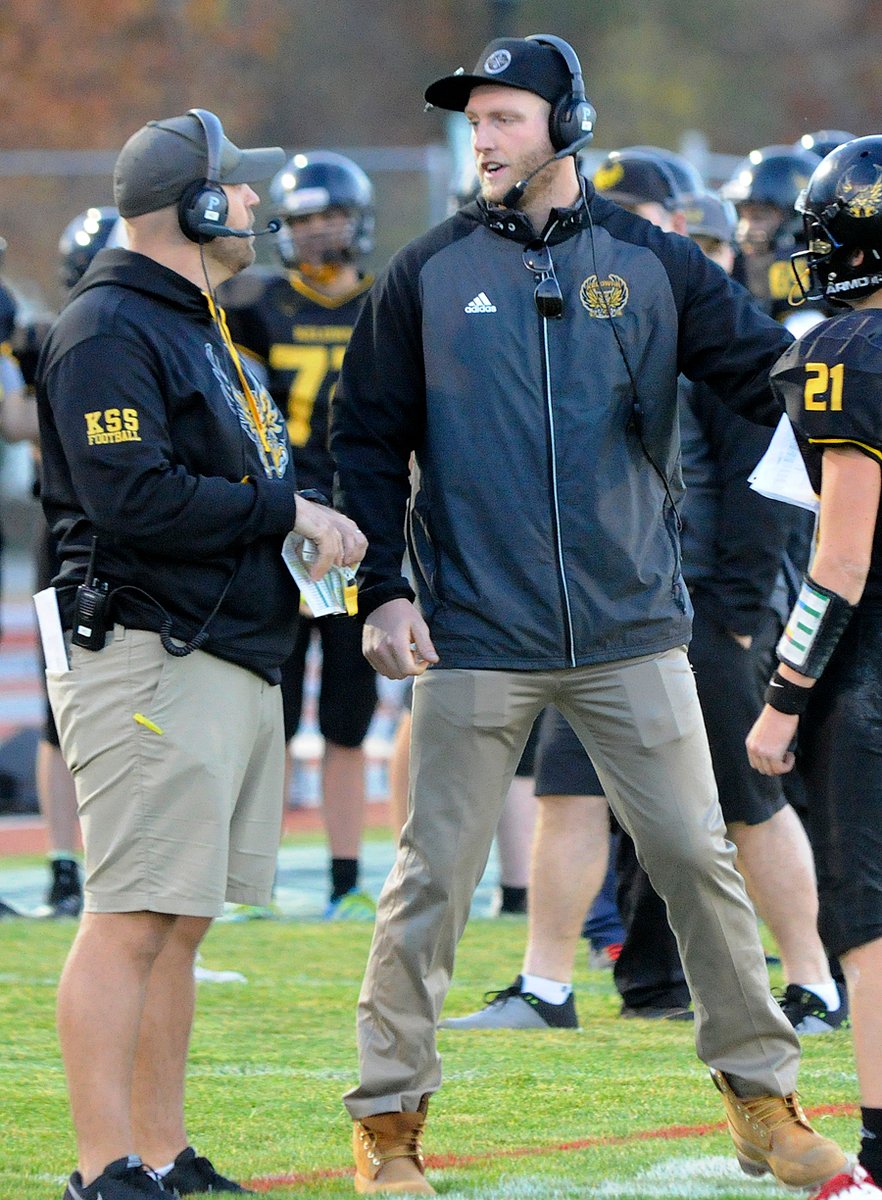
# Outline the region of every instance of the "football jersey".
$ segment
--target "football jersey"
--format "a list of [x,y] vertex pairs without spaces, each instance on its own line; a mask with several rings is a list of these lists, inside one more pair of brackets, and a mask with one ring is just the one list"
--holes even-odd
[[[784,353],[771,372],[771,382],[798,434],[810,479],[815,492],[820,493],[822,453],[825,446],[848,444],[882,463],[882,310],[873,309],[836,316],[811,330]],[[871,564],[862,602],[882,602],[882,521],[877,517]]]
[[270,394],[286,417],[294,458],[299,488],[316,488],[331,498],[334,468],[328,445],[330,407],[343,358],[355,321],[373,278],[362,277],[353,291],[333,300],[314,289],[294,271],[287,276],[248,271],[226,282],[218,291],[218,299],[225,310],[233,340],[263,365]]

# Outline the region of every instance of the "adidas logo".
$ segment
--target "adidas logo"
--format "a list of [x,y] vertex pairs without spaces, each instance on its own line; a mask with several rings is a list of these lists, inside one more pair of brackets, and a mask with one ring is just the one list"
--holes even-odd
[[464,310],[467,314],[476,313],[494,313],[498,310],[483,291],[476,296],[466,305]]

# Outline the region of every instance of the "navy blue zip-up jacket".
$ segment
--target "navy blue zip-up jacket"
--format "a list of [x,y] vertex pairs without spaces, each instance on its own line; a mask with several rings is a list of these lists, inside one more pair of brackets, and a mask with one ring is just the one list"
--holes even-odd
[[414,595],[402,573],[411,450],[417,467],[406,523],[418,601],[444,668],[555,669],[658,653],[690,639],[691,609],[680,571],[679,542],[672,502],[680,492],[677,375],[707,381],[733,409],[759,422],[775,424],[782,410],[769,389],[768,371],[791,339],[782,327],[759,312],[748,294],[687,239],[667,233],[595,194],[588,184],[587,202],[552,214],[544,232],[563,296],[562,320],[540,318],[534,302],[535,274],[523,264],[524,245],[537,235],[524,215],[474,203],[399,252],[373,288],[353,333],[335,398],[332,449],[337,465],[338,501],[369,537],[360,608],[367,613],[393,597]]
[[[164,611],[171,617],[173,638],[188,641],[209,621],[205,651],[248,668],[273,683],[280,681],[279,667],[293,647],[298,601],[297,589],[280,556],[282,540],[296,520],[296,486],[285,422],[266,391],[252,380],[258,421],[247,404],[234,365],[201,291],[183,277],[142,255],[116,248],[99,253],[50,332],[40,358],[37,393],[42,454],[42,501],[50,526],[60,543],[62,570],[55,580],[64,626],[70,629],[76,585],[85,579],[93,534],[98,536],[95,573],[113,592],[111,618],[124,626],[159,631]],[[218,612],[210,615],[229,584]]]

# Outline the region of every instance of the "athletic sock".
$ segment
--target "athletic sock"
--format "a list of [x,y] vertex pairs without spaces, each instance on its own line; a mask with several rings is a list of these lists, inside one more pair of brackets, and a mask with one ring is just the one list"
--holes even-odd
[[822,1001],[829,1012],[836,1012],[840,1007],[840,995],[836,983],[832,980],[827,983],[800,983],[799,986],[814,994]]
[[501,884],[500,889],[501,895],[500,912],[512,914],[525,914],[527,910],[527,886],[517,887]]
[[358,880],[359,862],[358,858],[332,858],[330,867],[331,875],[331,901],[335,902],[348,893],[356,889]]
[[869,1108],[861,1106],[862,1125],[861,1136],[862,1140],[858,1158],[860,1163],[869,1173],[878,1186],[882,1181],[882,1108]]
[[560,1005],[564,1004],[573,991],[571,984],[524,973],[521,977],[521,991],[533,995],[549,1004]]

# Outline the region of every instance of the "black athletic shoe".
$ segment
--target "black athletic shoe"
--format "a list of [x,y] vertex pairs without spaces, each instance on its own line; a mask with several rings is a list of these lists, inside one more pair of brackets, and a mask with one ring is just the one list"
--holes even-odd
[[564,1003],[557,1005],[545,1001],[528,992],[522,991],[522,976],[519,975],[511,986],[503,990],[485,993],[485,1007],[467,1016],[447,1018],[439,1023],[439,1028],[448,1029],[473,1030],[506,1028],[513,1029],[578,1029],[579,1025],[572,992]]
[[238,1184],[220,1175],[207,1158],[198,1156],[192,1147],[188,1147],[175,1158],[172,1170],[162,1177],[162,1182],[166,1189],[175,1191],[181,1196],[191,1194],[225,1192],[248,1194],[253,1194]]
[[822,999],[812,992],[799,985],[793,984],[788,985],[782,997],[777,998],[786,1017],[799,1035],[808,1036],[829,1033],[841,1028],[848,1028],[850,1024],[847,993],[844,987],[837,983],[840,1000],[840,1007],[832,1012],[827,1008]]
[[88,1186],[84,1186],[79,1171],[74,1172],[71,1176],[62,1200],[142,1200],[146,1196],[169,1200],[170,1193],[138,1156],[132,1155],[109,1163],[101,1174]]
[[619,1016],[626,1019],[635,1019],[681,1021],[694,1021],[694,1011],[682,1006],[632,1006],[622,1005]]
[[83,897],[79,866],[73,859],[59,858],[51,861],[52,880],[43,905],[38,911],[37,915],[48,918],[79,917],[82,911]]

